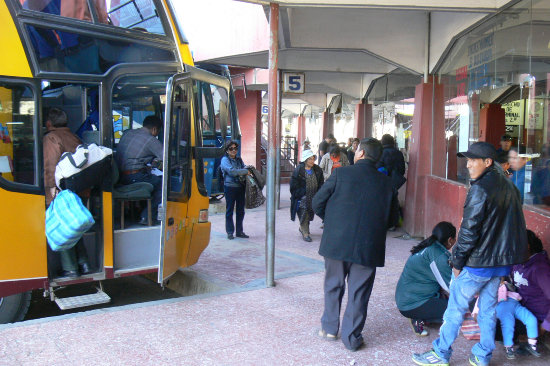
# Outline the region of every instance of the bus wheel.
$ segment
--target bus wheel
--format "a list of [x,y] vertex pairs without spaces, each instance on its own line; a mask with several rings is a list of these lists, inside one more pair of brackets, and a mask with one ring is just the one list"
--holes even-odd
[[21,293],[5,297],[0,297],[0,324],[16,322],[23,320],[27,312],[30,305],[31,299],[31,291]]

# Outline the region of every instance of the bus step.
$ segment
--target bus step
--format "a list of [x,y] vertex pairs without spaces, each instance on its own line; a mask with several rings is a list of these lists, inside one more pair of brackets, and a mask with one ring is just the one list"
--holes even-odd
[[110,297],[103,291],[99,290],[97,293],[93,294],[78,296],[63,298],[55,298],[55,301],[61,310],[65,310],[89,306],[106,303],[110,302]]

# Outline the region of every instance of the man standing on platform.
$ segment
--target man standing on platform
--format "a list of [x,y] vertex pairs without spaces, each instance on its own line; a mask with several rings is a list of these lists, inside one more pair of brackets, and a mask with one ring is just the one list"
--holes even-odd
[[319,145],[318,164],[321,160],[324,155],[328,152],[328,148],[330,144],[336,141],[333,134],[329,133],[325,139]]
[[489,365],[495,345],[497,292],[500,282],[500,277],[510,274],[512,265],[525,262],[528,256],[526,228],[519,191],[494,162],[497,156],[495,148],[487,142],[478,142],[471,145],[467,152],[457,153],[458,157],[467,157],[467,165],[472,183],[465,202],[463,216],[457,242],[453,249],[451,258],[455,277],[450,284],[450,295],[440,331],[440,337],[433,342],[433,349],[425,353],[413,355],[413,361],[419,365],[448,365],[452,354],[452,345],[458,334],[465,314],[469,309],[469,304],[478,293],[479,313],[477,317],[481,333],[480,341],[473,346],[469,360],[470,365]]
[[321,241],[319,252],[325,259],[324,312],[321,321],[322,327],[319,331],[319,336],[328,340],[335,340],[338,333],[341,303],[345,290],[347,277],[348,287],[348,303],[343,317],[341,335],[342,341],[347,349],[355,351],[363,345],[362,331],[366,320],[368,304],[375,277],[376,267],[384,267],[386,234],[387,228],[395,224],[389,219],[396,216],[391,212],[397,209],[397,197],[392,187],[390,178],[377,170],[376,165],[382,153],[382,145],[378,140],[372,138],[362,140],[355,154],[355,164],[334,170],[330,177],[313,198],[313,211],[324,220],[325,226]]

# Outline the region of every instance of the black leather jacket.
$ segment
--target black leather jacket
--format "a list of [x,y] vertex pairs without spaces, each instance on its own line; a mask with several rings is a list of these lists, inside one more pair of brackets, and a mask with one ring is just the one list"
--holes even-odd
[[526,226],[519,192],[510,179],[506,178],[501,169],[491,165],[477,180],[473,181],[465,201],[463,217],[457,242],[452,251],[452,263],[454,267],[460,270],[465,266],[476,267],[490,267],[510,265],[526,262],[528,256]]

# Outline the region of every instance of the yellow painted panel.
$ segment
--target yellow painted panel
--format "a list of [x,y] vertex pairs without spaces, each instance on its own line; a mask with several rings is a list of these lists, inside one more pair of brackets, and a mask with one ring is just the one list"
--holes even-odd
[[192,244],[190,248],[185,262],[186,266],[190,266],[196,263],[204,250],[209,244],[211,229],[211,225],[210,221],[205,223],[197,223],[193,225],[192,234]]
[[163,275],[165,279],[177,271],[181,266],[180,262],[181,258],[186,256],[189,247],[188,243],[189,241],[186,228],[188,224],[187,213],[187,203],[175,202],[170,201],[167,203],[166,218],[166,222],[167,224],[169,219],[175,220],[172,226],[165,225]]
[[20,37],[10,13],[4,1],[0,2],[0,23],[2,26],[2,30],[0,33],[0,44],[2,45],[3,53],[2,57],[0,57],[0,74],[8,76],[32,77],[31,71]]
[[0,189],[0,231],[2,238],[0,242],[0,281],[7,280],[43,277],[47,277],[47,253],[45,231],[45,196],[11,192]]
[[103,225],[104,231],[103,235],[104,241],[104,266],[113,268],[113,208],[112,193],[108,192],[103,192]]

